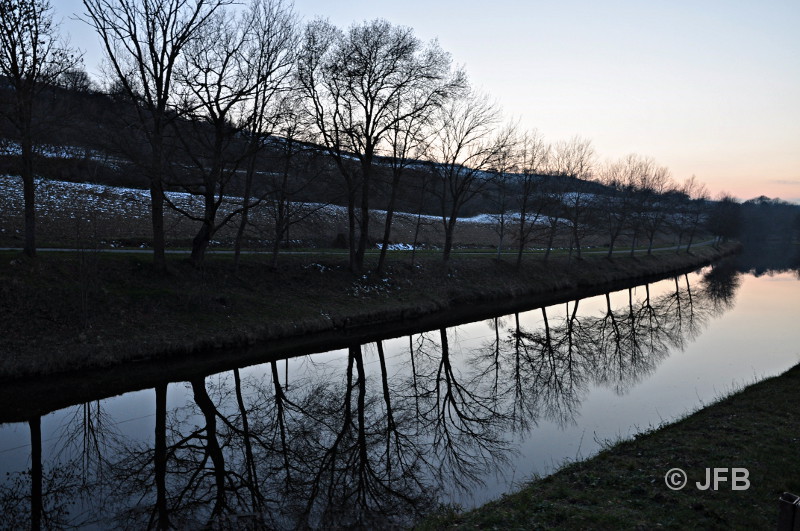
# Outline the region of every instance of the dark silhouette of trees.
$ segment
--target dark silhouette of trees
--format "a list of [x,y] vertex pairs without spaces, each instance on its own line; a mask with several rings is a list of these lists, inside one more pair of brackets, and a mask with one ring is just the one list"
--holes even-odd
[[571,178],[570,186],[561,197],[564,210],[564,217],[569,221],[571,234],[570,257],[574,246],[578,260],[582,258],[582,238],[589,232],[592,207],[595,196],[590,187],[589,182],[593,174],[596,154],[590,140],[584,139],[576,136],[568,141],[562,141],[554,144],[552,163],[552,170],[557,176]]
[[284,100],[281,115],[281,121],[277,127],[280,137],[273,140],[268,157],[274,164],[274,170],[261,180],[266,182],[266,188],[258,199],[265,202],[273,226],[272,239],[272,266],[276,268],[281,244],[288,237],[292,226],[320,214],[329,203],[325,202],[308,203],[296,200],[303,192],[321,179],[331,175],[318,147],[307,143],[309,124],[305,120],[305,116],[298,112],[298,104],[293,95]]
[[493,176],[490,172],[497,164],[501,155],[511,139],[509,130],[498,134],[495,128],[501,118],[499,108],[484,96],[471,93],[465,96],[453,99],[443,106],[438,115],[429,155],[431,167],[437,181],[432,188],[438,200],[445,237],[443,256],[445,262],[449,260],[453,245],[453,236],[458,218],[467,203],[491,186]]
[[698,231],[702,227],[708,208],[708,192],[704,184],[698,181],[694,175],[683,183],[680,189],[686,198],[682,203],[682,208],[678,209],[679,222],[681,226],[680,230],[688,231],[688,241],[686,247],[686,253],[690,252],[691,246]]
[[[202,262],[209,243],[214,234],[240,213],[244,219],[249,208],[256,161],[268,138],[293,109],[287,105],[296,41],[294,16],[276,0],[259,0],[251,3],[248,10],[237,15],[231,10],[217,10],[197,32],[197,36],[188,43],[178,64],[176,84],[185,118],[171,123],[184,149],[183,153],[193,168],[175,184],[202,198],[203,207],[201,215],[184,210],[166,200],[171,207],[202,224],[192,244],[192,261],[199,266]],[[238,176],[245,171],[245,200],[239,208],[230,209],[222,219],[217,219],[217,214],[231,186],[238,183]],[[285,230],[283,223],[277,223],[281,230]]]
[[[385,265],[397,197],[400,193],[401,183],[410,165],[423,156],[431,134],[430,125],[435,108],[431,106],[424,112],[408,116],[400,116],[403,110],[401,106],[397,105],[394,110],[396,120],[386,133],[386,158],[391,170],[390,196],[387,208],[380,254],[376,272],[380,273]],[[425,185],[423,181],[420,204],[424,201]]]
[[543,177],[547,170],[550,157],[550,146],[546,144],[543,138],[537,130],[526,131],[519,141],[518,160],[518,171],[515,178],[519,191],[517,199],[517,205],[519,209],[518,231],[516,236],[517,240],[517,269],[521,266],[524,248],[532,241],[537,224],[547,206],[546,195],[543,191]]
[[[247,52],[244,57],[247,64],[248,76],[253,79],[253,86],[244,110],[240,115],[241,127],[247,138],[247,161],[240,219],[234,243],[236,268],[238,266],[243,236],[249,221],[249,211],[261,202],[261,193],[253,202],[253,184],[261,154],[269,144],[269,139],[280,133],[288,140],[295,137],[302,121],[297,118],[297,94],[293,83],[294,65],[298,45],[297,22],[292,11],[278,0],[256,0],[250,6],[250,35]],[[294,151],[290,144],[283,152],[288,157],[284,168],[288,167],[294,156]],[[279,229],[283,225],[276,223],[276,239],[280,239]],[[279,192],[286,196],[286,185]],[[276,246],[274,260],[278,260]]]
[[12,124],[15,140],[19,142],[21,163],[20,172],[23,183],[25,240],[23,253],[33,258],[36,253],[36,232],[34,167],[37,130],[34,113],[41,102],[40,96],[44,88],[55,85],[63,74],[75,68],[80,62],[80,57],[61,40],[58,31],[58,25],[53,21],[50,0],[0,0],[0,74],[8,80],[12,94],[12,101],[0,106],[0,113]]
[[800,207],[776,198],[772,199],[764,195],[744,202],[741,206],[741,237],[746,244],[762,242],[770,242],[788,246],[800,232]]
[[169,512],[167,503],[167,490],[166,481],[168,452],[167,443],[167,387],[165,383],[155,388],[156,397],[154,443],[154,473],[156,492],[156,499],[155,510],[150,519],[150,524],[159,529],[169,529],[170,525]]
[[543,216],[546,222],[546,238],[545,253],[542,260],[546,263],[549,259],[559,227],[566,226],[566,220],[562,217],[565,215],[564,202],[565,195],[569,190],[563,181],[550,178],[544,181],[541,187],[540,196],[543,206]]
[[643,206],[639,221],[648,241],[647,255],[651,255],[656,236],[663,227],[670,212],[669,194],[674,190],[668,168],[654,165],[651,172],[643,174],[640,180],[638,194]]
[[703,277],[701,283],[703,294],[708,301],[713,312],[720,314],[732,308],[735,302],[735,295],[741,283],[741,276],[734,263],[730,261],[725,261],[715,264]]
[[180,95],[181,106],[185,109],[184,120],[172,124],[188,158],[193,164],[188,176],[178,181],[186,190],[202,197],[203,209],[200,215],[185,211],[174,205],[166,198],[167,203],[187,217],[202,224],[192,243],[191,261],[198,267],[202,264],[208,244],[215,233],[235,215],[236,210],[218,222],[216,216],[225,196],[226,189],[248,155],[246,143],[240,141],[241,128],[247,123],[239,117],[246,112],[244,108],[261,79],[250,72],[248,62],[251,43],[259,35],[251,35],[254,21],[249,13],[237,18],[231,11],[219,10],[208,18],[208,23],[199,28],[195,38],[188,43],[178,63],[175,89]]
[[598,215],[602,222],[609,238],[608,243],[609,248],[607,258],[612,258],[617,241],[624,231],[631,227],[634,213],[634,202],[636,198],[638,175],[648,172],[653,161],[631,153],[626,157],[605,166],[599,174],[598,181],[609,189],[609,196],[603,198],[603,204],[598,206]]
[[460,366],[456,364],[447,329],[438,330],[438,344],[433,341],[421,341],[411,354],[414,364],[412,371],[412,386],[419,395],[415,397],[419,433],[431,438],[430,463],[434,467],[428,472],[435,475],[437,482],[451,483],[455,488],[461,490],[480,482],[480,475],[494,469],[507,458],[509,447],[503,432],[507,419],[500,407],[500,397],[492,392],[493,378],[486,378],[487,370],[475,374],[463,373]]
[[450,57],[433,42],[424,47],[409,28],[395,26],[384,20],[376,20],[352,26],[344,32],[324,20],[316,20],[307,26],[298,64],[300,87],[308,102],[309,113],[316,127],[319,142],[333,159],[345,181],[348,210],[348,229],[351,270],[362,270],[365,252],[369,241],[370,205],[375,159],[390,130],[399,123],[412,117],[424,115],[433,107],[439,106],[464,85],[463,74],[451,70]]
[[147,147],[147,156],[139,161],[148,176],[152,216],[154,264],[157,271],[166,271],[163,209],[165,200],[164,184],[171,171],[171,160],[167,153],[168,131],[171,123],[178,117],[175,84],[178,64],[187,46],[197,37],[200,30],[220,7],[231,4],[233,0],[196,0],[190,3],[184,0],[84,0],[87,21],[97,32],[104,46],[111,70],[110,74],[129,101],[135,105],[137,118]]
[[494,220],[494,229],[498,237],[496,259],[500,259],[506,235],[510,231],[515,216],[512,210],[515,200],[519,194],[517,187],[517,176],[520,170],[517,159],[519,147],[519,142],[516,128],[512,123],[498,133],[500,138],[508,138],[507,142],[498,151],[495,163],[489,171],[491,175],[491,185],[487,193],[491,206],[491,216]]
[[731,195],[723,193],[717,199],[711,206],[708,213],[706,225],[708,230],[716,236],[716,245],[726,241],[739,235],[742,227],[741,210],[741,206],[737,200]]
[[58,85],[69,91],[84,93],[88,93],[94,90],[95,86],[88,74],[85,70],[77,67],[65,71],[58,77],[57,81]]

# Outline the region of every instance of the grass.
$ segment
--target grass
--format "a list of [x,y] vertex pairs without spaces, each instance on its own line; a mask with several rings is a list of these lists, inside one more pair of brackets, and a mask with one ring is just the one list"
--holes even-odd
[[[634,439],[617,444],[588,460],[570,464],[548,477],[533,481],[518,492],[464,514],[449,512],[430,519],[420,525],[420,529],[648,529],[774,529],[778,519],[778,499],[782,492],[800,492],[800,463],[798,459],[800,411],[796,406],[800,397],[800,368],[799,364],[780,376],[765,380],[718,401],[675,423],[645,432]],[[705,482],[706,468],[747,468],[750,482],[747,490],[731,490],[731,482],[719,483],[719,490],[699,490],[694,483]],[[665,472],[676,467],[684,469],[690,481],[682,490],[671,491],[665,484]]]
[[[698,248],[693,255],[671,253],[658,256],[620,257],[610,261],[596,254],[579,261],[554,256],[550,263],[528,257],[518,271],[512,261],[488,259],[484,256],[461,256],[444,265],[438,255],[421,255],[413,268],[406,256],[393,254],[384,275],[349,273],[345,256],[328,254],[284,256],[276,269],[270,268],[268,255],[244,255],[239,271],[234,274],[230,255],[208,255],[203,269],[194,268],[185,255],[168,255],[169,275],[154,274],[148,254],[120,253],[42,253],[33,261],[11,252],[0,253],[0,319],[6,332],[0,335],[0,381],[30,377],[232,347],[239,347],[276,339],[302,337],[333,330],[369,329],[382,324],[413,323],[422,318],[444,314],[449,318],[481,318],[514,308],[580,295],[585,289],[669,272],[706,263],[720,254],[712,248]],[[374,268],[376,256],[369,255],[367,268]]]

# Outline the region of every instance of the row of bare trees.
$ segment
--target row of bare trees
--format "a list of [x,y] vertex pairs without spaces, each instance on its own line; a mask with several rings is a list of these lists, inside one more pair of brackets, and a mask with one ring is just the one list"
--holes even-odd
[[548,145],[537,131],[519,132],[509,129],[502,134],[503,143],[485,181],[483,192],[493,199],[494,217],[498,235],[498,255],[503,245],[504,239],[511,231],[516,244],[518,266],[526,248],[532,245],[545,248],[545,261],[549,256],[557,233],[566,234],[570,253],[580,258],[587,239],[607,246],[609,259],[618,249],[620,237],[626,238],[632,254],[642,241],[647,242],[647,253],[651,253],[657,236],[671,234],[677,239],[676,248],[689,251],[697,233],[705,228],[710,203],[707,189],[694,176],[681,183],[674,182],[667,167],[657,165],[653,159],[631,154],[619,160],[598,164],[591,141],[578,137]]
[[[679,186],[653,160],[634,155],[600,167],[591,141],[578,137],[548,145],[538,133],[504,123],[499,105],[470,89],[466,75],[435,42],[420,42],[411,29],[380,20],[362,22],[343,30],[320,18],[301,26],[290,6],[279,0],[252,0],[242,7],[230,0],[84,0],[83,20],[96,30],[105,49],[108,85],[127,103],[123,115],[125,139],[116,146],[148,178],[155,267],[165,269],[164,206],[173,208],[200,224],[192,246],[192,260],[199,266],[215,233],[226,224],[238,223],[236,245],[237,259],[252,208],[267,200],[273,205],[276,246],[292,223],[310,214],[292,199],[319,170],[308,165],[308,151],[320,152],[339,179],[346,209],[350,268],[360,272],[371,240],[374,190],[387,173],[389,194],[378,271],[384,267],[397,198],[412,172],[424,174],[419,196],[433,197],[444,235],[444,261],[451,256],[456,226],[467,205],[479,199],[495,204],[500,251],[508,237],[516,241],[517,263],[532,243],[546,248],[546,260],[557,234],[568,233],[570,249],[580,258],[587,237],[604,232],[610,258],[622,234],[630,239],[632,251],[643,238],[651,251],[657,234],[669,230],[692,241],[701,224],[708,193],[694,178]],[[21,138],[26,205],[26,253],[34,255],[33,139],[30,108],[36,101],[36,87],[73,79],[79,57],[59,42],[48,0],[3,0],[3,74],[12,81],[19,102],[9,114]],[[196,195],[202,204],[201,211],[188,211],[172,203],[165,191],[177,187]],[[237,207],[220,212],[235,182],[243,197],[235,200]]]

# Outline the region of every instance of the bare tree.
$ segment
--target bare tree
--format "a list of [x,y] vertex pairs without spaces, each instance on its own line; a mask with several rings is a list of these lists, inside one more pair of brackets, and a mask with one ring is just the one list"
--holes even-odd
[[716,236],[715,246],[730,239],[739,235],[741,228],[741,205],[736,198],[726,192],[721,192],[709,210],[706,222],[707,228]]
[[165,142],[169,125],[178,115],[174,110],[176,94],[174,86],[178,62],[186,47],[198,34],[199,30],[221,6],[231,4],[233,0],[84,0],[86,22],[94,28],[102,40],[109,63],[112,77],[119,81],[120,87],[134,104],[148,147],[147,161],[143,161],[149,180],[153,234],[154,266],[160,271],[166,270],[163,209],[165,200],[164,181],[170,162],[165,155]]
[[260,197],[252,203],[253,183],[258,157],[277,127],[276,122],[287,119],[283,110],[287,99],[284,94],[293,90],[292,77],[297,49],[297,21],[290,7],[285,7],[280,0],[254,0],[251,9],[252,25],[251,29],[252,35],[251,44],[245,57],[248,63],[249,76],[257,80],[244,117],[246,121],[243,127],[248,136],[248,150],[249,160],[246,168],[244,194],[242,202],[240,221],[235,241],[235,263],[238,268],[242,239],[249,220],[249,209],[259,203]]
[[390,237],[396,201],[400,186],[401,180],[410,164],[419,158],[424,151],[431,133],[429,127],[433,108],[428,109],[432,112],[421,113],[409,116],[400,116],[404,109],[398,104],[394,110],[396,119],[395,123],[387,130],[386,140],[389,164],[391,168],[392,180],[390,186],[390,196],[385,219],[380,255],[376,272],[380,273],[384,268]]
[[[265,132],[274,127],[281,109],[277,102],[279,94],[289,89],[288,80],[294,48],[294,16],[277,0],[259,0],[253,2],[249,10],[236,16],[233,11],[218,10],[198,32],[198,37],[190,42],[180,63],[177,78],[182,105],[191,110],[187,113],[194,127],[176,127],[182,142],[200,177],[197,183],[191,178],[187,190],[203,197],[203,212],[201,216],[181,211],[184,215],[201,222],[201,228],[193,241],[192,260],[197,265],[202,263],[205,251],[213,235],[244,208],[232,210],[219,221],[216,217],[228,187],[248,158],[251,163],[246,177],[251,183],[256,153],[264,146]],[[252,127],[246,136],[241,134]]]
[[662,228],[669,213],[669,204],[668,195],[675,189],[668,168],[661,166],[654,166],[653,171],[648,174],[643,174],[639,191],[644,202],[644,216],[642,216],[642,226],[648,241],[647,255],[651,255],[655,238]]
[[[465,84],[461,72],[452,73],[450,57],[433,42],[424,47],[409,28],[395,26],[382,19],[351,26],[345,33],[324,20],[316,20],[307,26],[299,63],[299,82],[309,103],[309,113],[313,118],[318,134],[318,139],[334,160],[345,181],[348,203],[350,268],[361,271],[369,237],[369,203],[376,155],[385,136],[399,121],[428,112],[430,108],[438,105]],[[356,226],[359,233],[356,247]]]
[[12,123],[21,151],[21,167],[20,172],[23,183],[25,240],[24,253],[32,258],[36,254],[35,223],[34,143],[35,135],[34,110],[37,104],[37,97],[43,88],[55,84],[61,75],[80,64],[80,56],[70,49],[66,43],[59,40],[58,25],[53,21],[50,0],[0,0],[0,74],[7,78],[13,93],[13,100],[9,106],[0,107],[0,112]]
[[263,196],[267,203],[273,224],[272,241],[272,266],[276,268],[281,242],[288,239],[290,227],[320,214],[329,204],[319,202],[309,203],[296,200],[300,195],[327,173],[327,165],[320,163],[319,148],[304,141],[308,136],[309,125],[305,120],[305,114],[298,112],[299,106],[294,94],[285,99],[285,109],[281,114],[282,119],[278,129],[282,137],[275,141],[272,149],[276,171],[269,173],[267,188]]
[[411,264],[413,267],[415,263],[416,253],[419,243],[420,232],[423,226],[433,226],[438,222],[434,219],[430,219],[426,216],[422,217],[426,202],[429,196],[429,191],[433,183],[434,176],[430,172],[424,171],[420,173],[420,183],[418,189],[418,203],[414,227],[414,234],[412,243]]
[[58,78],[57,83],[64,88],[70,91],[85,93],[91,92],[94,88],[94,84],[88,74],[84,69],[76,67],[65,71]]
[[497,135],[508,140],[498,152],[495,163],[491,169],[493,185],[489,192],[494,212],[491,216],[495,219],[494,229],[498,236],[497,253],[495,258],[500,259],[505,238],[515,214],[511,211],[516,193],[516,177],[519,170],[518,163],[519,139],[515,124],[509,124]]
[[559,227],[564,224],[563,216],[565,215],[564,200],[567,190],[564,183],[550,175],[543,183],[540,192],[540,199],[542,202],[542,213],[547,225],[547,241],[543,261],[547,262],[551,253]]
[[463,97],[455,99],[444,106],[439,114],[436,130],[430,153],[431,164],[438,181],[433,188],[440,205],[440,214],[445,234],[443,260],[448,262],[452,250],[454,230],[461,210],[467,203],[487,188],[492,181],[492,174],[488,172],[496,165],[499,155],[510,140],[509,136],[495,134],[495,128],[500,118],[499,108],[484,96],[471,93]]
[[572,236],[572,244],[569,249],[571,257],[573,245],[577,253],[577,258],[581,260],[581,239],[588,229],[588,221],[587,217],[591,211],[591,206],[594,196],[589,190],[589,180],[592,175],[595,156],[595,152],[590,140],[575,136],[571,140],[558,142],[554,147],[553,156],[553,169],[556,175],[570,179],[570,189],[562,198],[565,209],[566,216],[570,224]]
[[635,154],[630,154],[618,161],[608,164],[599,172],[598,181],[609,189],[611,195],[604,200],[608,201],[600,213],[602,219],[609,238],[609,247],[607,258],[612,258],[614,247],[620,235],[631,223],[631,219],[634,215],[634,203],[636,199],[637,183],[640,175],[650,173],[654,163],[651,159],[641,157]]
[[517,236],[518,247],[517,262],[517,268],[520,267],[525,246],[530,243],[533,230],[542,214],[543,209],[547,204],[540,189],[543,175],[547,171],[550,155],[550,148],[536,129],[525,133],[521,140],[520,144],[517,179],[519,187],[519,228]]
[[695,236],[698,230],[701,226],[707,209],[707,204],[709,196],[706,186],[693,175],[682,184],[681,191],[687,196],[687,201],[680,213],[682,217],[682,221],[685,225],[689,233],[689,240],[686,247],[686,252],[689,253]]
[[201,216],[185,211],[174,205],[166,198],[168,204],[189,218],[201,222],[200,228],[193,240],[191,258],[195,266],[201,265],[211,238],[233,215],[227,216],[218,224],[216,216],[224,198],[226,188],[247,155],[246,143],[240,141],[242,120],[236,120],[259,80],[250,77],[245,59],[246,48],[250,39],[252,20],[246,15],[236,17],[231,11],[219,10],[209,18],[209,22],[197,31],[198,38],[189,42],[178,65],[175,88],[181,95],[181,105],[187,109],[186,121],[171,122],[195,170],[181,183],[188,192],[201,196],[203,203],[203,210]]

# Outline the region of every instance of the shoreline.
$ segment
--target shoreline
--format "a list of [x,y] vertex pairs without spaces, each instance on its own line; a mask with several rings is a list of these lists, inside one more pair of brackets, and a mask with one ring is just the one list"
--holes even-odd
[[[209,349],[193,352],[188,355],[167,355],[150,359],[134,360],[109,366],[7,381],[0,389],[0,413],[5,419],[18,421],[82,402],[148,388],[176,381],[183,381],[241,367],[295,356],[344,348],[356,344],[367,343],[390,337],[397,337],[481,320],[504,314],[509,314],[580,299],[660,280],[696,270],[697,266],[689,266],[682,269],[659,274],[619,280],[599,285],[577,286],[569,289],[538,293],[499,300],[495,299],[481,304],[460,304],[447,310],[427,313],[414,318],[388,320],[381,324],[376,321],[337,328],[327,328],[297,336],[293,335],[259,342],[253,345],[226,349]],[[306,324],[307,331],[324,322],[315,320]],[[382,314],[387,320],[392,314]]]
[[[445,511],[420,523],[415,529],[641,529],[658,528],[681,529],[758,529],[775,528],[781,512],[778,500],[782,492],[800,492],[800,478],[797,473],[797,425],[800,421],[800,409],[792,406],[800,388],[800,368],[800,363],[782,373],[751,384],[683,416],[611,445],[589,458],[567,464],[549,475],[534,479],[514,492],[464,513]],[[726,468],[728,474],[717,489],[699,487],[706,479],[707,469]],[[666,473],[680,467],[688,481],[683,488],[672,489],[666,485]],[[731,467],[747,469],[747,485],[741,479],[737,489],[732,489]]]
[[[86,257],[49,257],[22,264],[6,259],[0,267],[0,278],[7,287],[1,312],[15,334],[0,345],[6,351],[0,363],[0,382],[22,382],[44,376],[61,377],[88,370],[104,371],[145,362],[214,365],[321,349],[328,345],[345,345],[383,335],[399,335],[588,296],[653,278],[690,271],[739,251],[738,243],[720,248],[697,247],[692,254],[661,253],[651,256],[608,259],[596,257],[580,260],[552,259],[550,264],[529,258],[519,272],[509,263],[488,258],[458,259],[447,265],[431,260],[413,268],[397,259],[382,278],[352,275],[335,261],[302,265],[290,263],[281,270],[269,272],[254,257],[238,275],[231,275],[224,257],[201,272],[192,271],[184,259],[172,263],[173,273],[164,279],[156,278],[137,257],[89,256],[96,264],[86,266]],[[85,269],[96,275],[87,288]],[[230,353],[233,348],[247,351],[243,356]],[[87,306],[98,308],[87,316]]]

